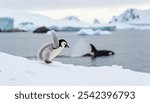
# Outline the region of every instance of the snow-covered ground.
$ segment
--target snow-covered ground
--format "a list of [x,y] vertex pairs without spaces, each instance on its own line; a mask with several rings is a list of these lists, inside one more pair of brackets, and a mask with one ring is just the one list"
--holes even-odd
[[82,29],[79,31],[75,33],[78,35],[108,35],[113,34],[109,31],[104,31],[100,30],[86,29]]
[[71,64],[63,64],[54,60],[52,64],[47,65],[38,61],[32,61],[22,57],[19,57],[0,52],[0,85],[47,85],[51,86],[54,85],[66,85],[64,86],[73,85],[78,85],[76,86],[85,85],[89,85],[87,86],[94,85],[94,86],[101,85],[128,85],[150,85],[150,74],[137,72],[129,70],[130,69],[123,69],[122,66],[113,65],[113,66],[93,67],[75,66]]

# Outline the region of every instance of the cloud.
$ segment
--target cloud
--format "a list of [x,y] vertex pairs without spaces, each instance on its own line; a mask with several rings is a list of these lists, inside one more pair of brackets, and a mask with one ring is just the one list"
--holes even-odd
[[107,0],[0,0],[0,8],[8,8],[12,9],[29,10],[38,10],[55,9],[61,9],[78,8],[98,8],[109,7],[107,8],[114,6],[126,5],[139,4],[145,4],[143,3],[147,4],[149,3],[150,5],[150,0],[131,0],[133,1],[129,0],[112,0],[108,2]]
[[122,13],[124,11],[129,8],[146,9],[150,9],[149,7],[150,3],[150,0],[109,0],[111,1],[105,0],[0,0],[0,9],[12,9],[28,11],[32,13],[36,13],[47,16],[55,18],[59,18],[57,19],[64,17],[68,15],[75,15],[81,17],[82,20],[86,21],[90,20],[91,21],[96,17],[101,19],[102,21],[106,21],[110,20],[113,15],[118,15]]

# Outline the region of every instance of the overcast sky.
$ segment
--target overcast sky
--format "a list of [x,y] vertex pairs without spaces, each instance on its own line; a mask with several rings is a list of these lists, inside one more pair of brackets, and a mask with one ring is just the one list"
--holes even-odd
[[150,0],[0,0],[0,8],[5,9],[12,9],[29,11],[29,12],[42,14],[48,16],[58,19],[62,18],[68,15],[73,15],[78,16],[81,20],[86,21],[90,21],[95,18],[97,18],[101,21],[109,21],[112,17],[114,15],[118,15],[124,11],[125,10],[129,8],[146,9],[150,9]]

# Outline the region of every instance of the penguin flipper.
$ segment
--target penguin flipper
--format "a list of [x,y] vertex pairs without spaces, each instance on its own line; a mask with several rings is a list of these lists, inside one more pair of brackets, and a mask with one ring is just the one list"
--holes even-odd
[[53,41],[53,46],[54,48],[58,48],[59,46],[59,40],[57,34],[53,29],[51,32],[51,33]]
[[[42,61],[46,60],[47,59],[50,54],[50,50],[51,52],[53,48],[53,44],[52,43],[49,43],[42,45],[38,51],[37,54],[37,59]],[[46,59],[45,59],[45,58],[46,58]]]

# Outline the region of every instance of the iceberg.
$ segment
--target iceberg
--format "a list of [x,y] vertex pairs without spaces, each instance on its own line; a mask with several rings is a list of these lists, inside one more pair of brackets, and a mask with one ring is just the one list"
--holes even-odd
[[5,31],[12,30],[14,26],[14,19],[9,17],[1,17],[0,20],[0,29],[1,31]]
[[108,35],[113,34],[109,31],[104,31],[100,30],[86,29],[82,29],[79,31],[75,33],[78,35]]

